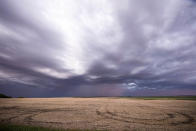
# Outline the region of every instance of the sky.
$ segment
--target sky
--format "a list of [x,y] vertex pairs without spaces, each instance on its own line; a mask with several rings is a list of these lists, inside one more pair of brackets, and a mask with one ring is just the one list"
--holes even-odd
[[15,97],[19,96],[28,97],[55,97],[78,96],[146,96],[169,95],[196,95],[196,0],[95,0],[0,0],[0,92]]

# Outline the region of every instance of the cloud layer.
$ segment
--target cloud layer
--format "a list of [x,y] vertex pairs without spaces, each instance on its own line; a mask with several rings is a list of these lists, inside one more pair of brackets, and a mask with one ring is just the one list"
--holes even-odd
[[122,1],[114,0],[86,0],[82,1],[70,0],[44,0],[40,1],[22,0],[0,0],[0,92],[6,93],[13,96],[37,97],[68,96],[116,96],[139,95],[192,95],[196,94],[196,36],[196,3],[192,0],[167,0],[163,1],[151,0],[147,1],[143,0],[126,0]]

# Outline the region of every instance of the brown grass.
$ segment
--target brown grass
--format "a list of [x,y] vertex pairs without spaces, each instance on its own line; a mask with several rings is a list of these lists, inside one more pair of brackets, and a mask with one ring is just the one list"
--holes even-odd
[[178,130],[196,130],[196,101],[172,100],[144,100],[130,99],[122,98],[124,99],[112,98],[14,98],[12,99],[0,99],[0,122],[7,124],[16,124],[29,125],[51,127],[55,128],[76,129],[87,129],[110,130],[129,130],[171,130],[171,131]]

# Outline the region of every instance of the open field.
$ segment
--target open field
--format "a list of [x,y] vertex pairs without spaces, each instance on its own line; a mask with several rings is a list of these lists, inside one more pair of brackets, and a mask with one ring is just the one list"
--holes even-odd
[[29,125],[34,126],[39,126],[57,128],[69,129],[110,130],[114,130],[118,131],[123,130],[169,130],[191,130],[196,131],[196,101],[188,100],[144,100],[140,99],[120,98],[13,98],[9,99],[5,98],[6,99],[0,99],[0,118],[1,124]]
[[1,124],[0,127],[0,131],[99,131],[97,130],[90,130],[84,129],[86,130],[80,129],[61,129],[53,128],[45,127],[37,126],[21,125],[15,125],[5,124]]
[[141,96],[143,97],[118,97],[121,98],[127,98],[136,99],[151,100],[196,100],[196,96],[145,96],[147,97]]

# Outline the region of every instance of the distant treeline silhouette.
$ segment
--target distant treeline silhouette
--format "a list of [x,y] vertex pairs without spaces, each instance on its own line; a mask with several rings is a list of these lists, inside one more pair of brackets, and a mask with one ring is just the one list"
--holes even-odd
[[5,95],[1,93],[0,93],[0,98],[13,98],[10,96]]

